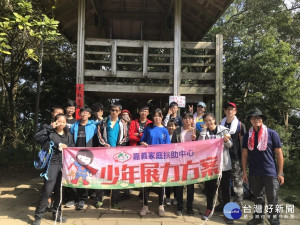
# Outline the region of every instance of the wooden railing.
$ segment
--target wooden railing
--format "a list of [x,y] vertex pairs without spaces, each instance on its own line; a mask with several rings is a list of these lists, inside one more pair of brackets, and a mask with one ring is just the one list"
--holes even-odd
[[[135,82],[142,82],[161,84],[165,85],[173,83],[174,58],[173,49],[174,43],[171,41],[149,41],[127,40],[85,39],[85,79],[87,82],[92,81],[102,81],[111,82],[115,81],[124,82],[131,82],[133,78]],[[214,86],[216,77],[216,46],[215,42],[182,42],[181,59],[181,86],[188,85],[201,86],[205,85]]]

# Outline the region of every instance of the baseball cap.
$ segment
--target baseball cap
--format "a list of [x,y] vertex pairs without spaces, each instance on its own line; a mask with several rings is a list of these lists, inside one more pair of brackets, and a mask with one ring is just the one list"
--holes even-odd
[[225,110],[228,106],[229,106],[233,107],[237,109],[237,107],[235,103],[231,102],[227,102],[224,107]]
[[197,107],[199,106],[203,106],[201,107],[206,108],[206,104],[203,102],[198,102]]

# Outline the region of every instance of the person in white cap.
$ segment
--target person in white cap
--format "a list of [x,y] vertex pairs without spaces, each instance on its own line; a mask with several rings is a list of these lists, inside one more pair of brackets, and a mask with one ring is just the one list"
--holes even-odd
[[[204,115],[206,108],[206,104],[203,102],[198,102],[197,106],[197,110],[193,115],[193,119],[194,123],[193,126],[196,127],[197,130],[201,132],[202,128],[204,125],[203,115]],[[189,110],[192,114],[193,112],[193,106],[189,106]]]

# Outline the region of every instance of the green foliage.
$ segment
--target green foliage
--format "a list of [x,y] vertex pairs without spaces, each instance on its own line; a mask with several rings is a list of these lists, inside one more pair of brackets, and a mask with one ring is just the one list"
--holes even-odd
[[[58,21],[55,20],[42,13],[39,7],[39,1],[17,0],[5,0],[0,2],[0,82],[0,106],[1,126],[3,134],[2,144],[8,143],[9,144],[13,144],[16,148],[16,143],[20,141],[18,129],[19,129],[18,120],[20,113],[24,113],[17,107],[23,104],[18,100],[22,98],[22,92],[23,84],[27,81],[28,77],[22,77],[21,72],[24,67],[35,64],[31,60],[38,61],[41,54],[41,44],[50,41],[55,40],[59,34],[58,31]],[[36,7],[32,7],[34,3]]]

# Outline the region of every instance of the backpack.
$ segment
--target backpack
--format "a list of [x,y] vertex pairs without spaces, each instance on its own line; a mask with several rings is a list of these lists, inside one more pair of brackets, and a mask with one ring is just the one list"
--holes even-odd
[[44,177],[47,181],[48,179],[48,175],[47,177],[49,165],[52,157],[53,151],[54,142],[53,141],[49,141],[44,144],[42,148],[39,152],[37,157],[34,161],[34,167],[39,170],[43,170],[43,171],[40,175],[40,177]]

